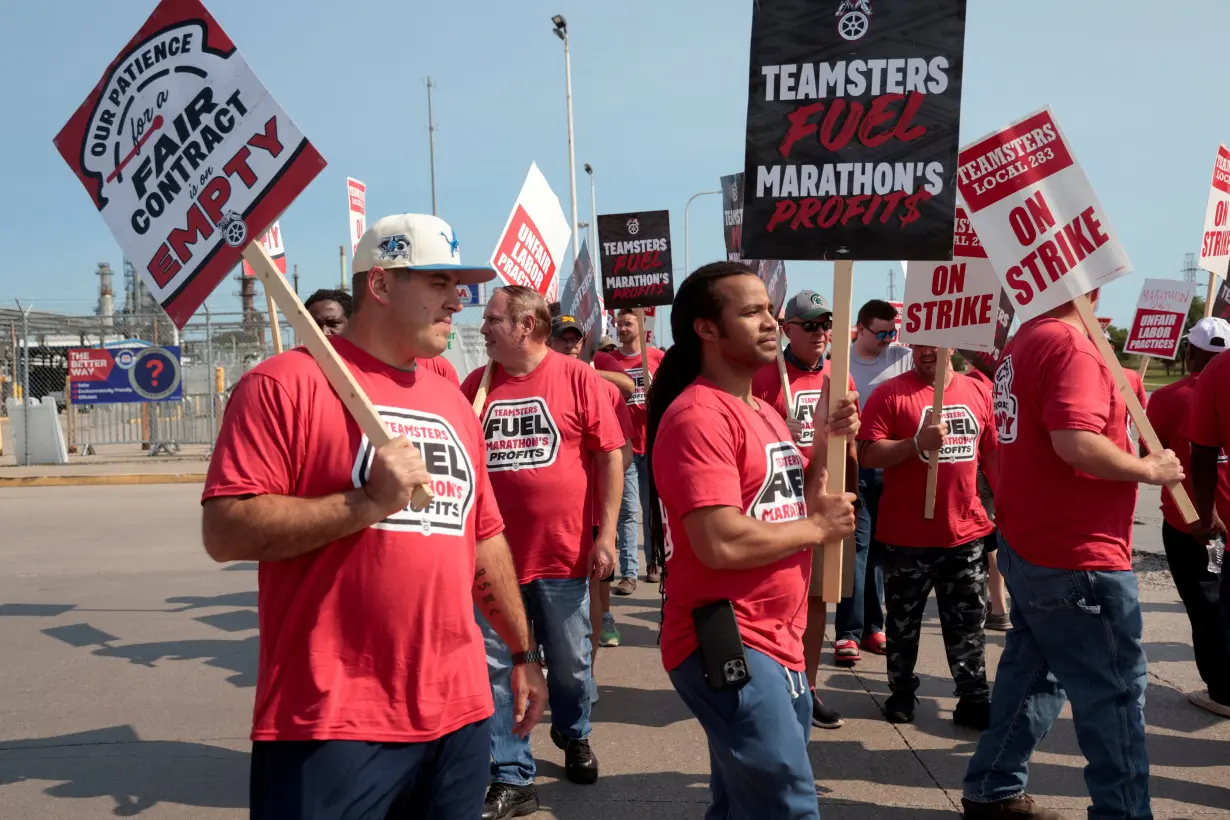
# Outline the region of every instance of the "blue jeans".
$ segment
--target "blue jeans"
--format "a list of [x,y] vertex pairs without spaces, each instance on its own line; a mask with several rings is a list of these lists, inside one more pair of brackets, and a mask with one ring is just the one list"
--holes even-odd
[[712,803],[705,814],[705,820],[748,820],[752,818],[820,820],[816,787],[807,749],[811,723],[812,703],[804,673],[789,670],[757,650],[746,648],[750,679],[741,689],[713,691],[706,682],[699,650],[668,674],[674,687],[706,733],[710,755]]
[[883,471],[879,469],[859,469],[859,494],[863,504],[858,514],[855,534],[856,546],[853,593],[850,597],[843,598],[836,607],[834,628],[837,640],[849,639],[857,642],[873,633],[884,631],[884,582],[883,577],[884,547],[874,536],[878,506],[883,488]]
[[[581,739],[589,736],[592,693],[591,676],[591,624],[589,616],[589,586],[587,579],[538,579],[520,587],[531,629],[544,652],[550,670],[547,678],[552,727],[568,738]],[[528,738],[523,739],[511,733],[514,723],[511,684],[511,658],[506,644],[476,611],[476,618],[483,631],[495,710],[490,722],[491,782],[525,786],[532,785],[536,772],[536,765]]]
[[[649,475],[645,454],[634,454],[632,461],[626,470],[618,522],[619,575],[623,578],[637,579],[639,570],[638,553],[638,537],[643,534],[647,560],[647,564],[652,564],[650,518],[648,510],[649,496]],[[643,513],[639,535],[637,525],[638,513]]]
[[1143,624],[1136,577],[1132,571],[1072,571],[1040,567],[1021,558],[1001,536],[997,558],[1013,603],[1010,610],[1012,629],[1007,634],[991,697],[990,728],[983,733],[964,780],[964,798],[978,802],[1000,802],[1023,794],[1027,785],[1027,765],[1034,749],[1051,728],[1067,698],[1071,701],[1078,743],[1088,763],[1083,773],[1092,803],[1087,817],[1147,820],[1152,817],[1148,786],[1149,768],[1145,738],[1146,659],[1141,643]]

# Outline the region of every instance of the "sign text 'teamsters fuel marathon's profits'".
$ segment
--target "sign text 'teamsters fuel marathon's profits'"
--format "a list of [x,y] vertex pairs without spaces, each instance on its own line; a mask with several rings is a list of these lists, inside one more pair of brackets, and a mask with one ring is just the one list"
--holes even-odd
[[[867,2],[862,33],[855,36],[834,26],[834,15],[851,5],[803,0],[759,4],[754,11],[745,170],[748,185],[744,196],[743,253],[751,258],[772,258],[931,259],[950,259],[955,192],[952,183],[957,154],[965,4],[962,0],[940,0],[927,4]],[[907,28],[913,36],[905,41],[896,33]]]
[[669,219],[669,211],[644,212],[598,216],[598,229],[604,297],[607,309],[613,310],[671,304],[674,294]]
[[124,252],[176,324],[181,328],[222,278],[235,267],[246,244],[261,234],[324,166],[323,160],[252,72],[232,42],[197,0],[163,0],[55,139],[57,147],[87,189]]
[[1045,108],[962,150],[957,182],[980,239],[1023,321],[1027,320],[1131,272],[1130,263],[1050,110]]

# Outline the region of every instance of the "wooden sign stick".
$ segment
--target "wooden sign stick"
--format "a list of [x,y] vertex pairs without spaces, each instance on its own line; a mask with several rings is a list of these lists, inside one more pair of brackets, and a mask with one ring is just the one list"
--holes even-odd
[[[947,377],[949,348],[936,348],[937,360],[934,387],[934,396],[931,415],[931,423],[936,424],[942,422],[944,394]],[[929,453],[924,510],[924,519],[933,520],[936,496],[940,449],[938,448]]]
[[[848,333],[852,316],[853,262],[848,260],[836,261],[834,269],[833,314],[834,342],[830,364],[830,391],[826,399],[830,415],[836,412],[838,402],[845,397],[846,391],[833,386],[847,385],[849,381],[850,347]],[[812,591],[819,585],[820,596],[824,602],[839,603],[844,594],[852,594],[854,578],[850,578],[849,591],[844,591],[843,552],[852,551],[853,539],[847,539],[849,548],[840,540],[828,542],[813,550]],[[846,436],[829,438],[826,463],[829,493],[843,492],[845,487],[848,444]],[[853,554],[844,557],[846,561],[853,561]]]
[[[1211,271],[1208,271],[1208,286],[1204,314],[1204,318],[1210,318],[1213,314],[1213,308],[1216,298],[1218,288],[1217,287],[1218,275]],[[1226,274],[1230,276],[1230,265]]]
[[794,417],[794,407],[792,393],[784,358],[783,345],[782,343],[783,337],[779,326],[778,335],[778,346],[776,356],[776,360],[788,419]]
[[1150,361],[1152,357],[1146,356],[1141,356],[1142,360],[1138,368],[1137,372],[1142,381],[1149,366]]
[[[1160,452],[1163,448],[1139,401],[1101,328],[1088,298],[1083,295],[1073,301],[1090,337],[1099,351],[1126,403],[1132,421],[1139,431],[1141,439],[1149,453]],[[1198,515],[1189,497],[1180,482],[1166,485],[1186,523],[1196,523]]]
[[642,368],[644,389],[646,397],[651,384],[651,378],[647,348],[647,331],[645,321],[645,314],[643,308],[636,308],[634,312],[637,317],[639,326],[641,358],[642,358]]
[[485,368],[472,405],[474,411],[481,421],[482,417],[483,409],[485,405],[495,360],[489,359]]
[[[268,253],[258,240],[249,244],[243,252],[243,257],[250,265],[276,307],[280,307],[301,340],[318,364],[332,387],[373,446],[379,448],[394,438],[348,367],[323,334],[285,278],[277,269]],[[422,511],[432,502],[433,496],[430,487],[423,485],[414,490],[410,507],[415,511]]]
[[274,352],[275,355],[283,353],[283,346],[280,331],[277,308],[272,295],[266,287],[267,308]]

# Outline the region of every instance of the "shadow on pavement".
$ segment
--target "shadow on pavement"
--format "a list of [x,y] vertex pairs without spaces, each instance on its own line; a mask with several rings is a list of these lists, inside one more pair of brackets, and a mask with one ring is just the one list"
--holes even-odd
[[256,683],[259,643],[259,638],[254,635],[247,638],[231,640],[219,639],[205,639],[131,644],[120,646],[99,648],[92,653],[98,656],[123,658],[136,665],[153,667],[161,660],[181,661],[186,660],[204,661],[206,665],[234,672],[226,681],[237,687],[253,687]]
[[[614,723],[659,728],[694,718],[674,689],[639,689],[599,684],[600,701],[593,707],[591,721],[595,723]],[[601,680],[601,663],[599,669],[599,680]]]
[[258,606],[258,594],[256,590],[251,590],[205,597],[188,596],[174,597],[166,599],[166,603],[180,605],[181,609],[169,611],[173,612],[181,612],[199,608],[218,607],[250,607],[254,608]]
[[0,743],[0,788],[24,781],[50,781],[43,793],[52,797],[78,799],[110,798],[114,801],[113,816],[134,817],[162,803],[208,808],[241,809],[248,805],[249,753],[192,742],[140,740],[132,726],[124,725],[73,734]]

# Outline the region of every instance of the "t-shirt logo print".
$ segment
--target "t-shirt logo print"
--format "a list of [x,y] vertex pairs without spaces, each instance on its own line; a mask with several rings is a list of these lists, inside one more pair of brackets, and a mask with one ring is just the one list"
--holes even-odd
[[[475,486],[473,465],[455,430],[447,420],[435,414],[392,407],[377,406],[378,413],[394,435],[403,435],[419,449],[428,471],[432,477],[431,486],[434,496],[432,503],[422,512],[415,512],[408,506],[373,526],[377,529],[421,532],[425,535],[462,536],[475,499]],[[352,471],[352,481],[355,488],[363,488],[369,479],[375,449],[367,437],[363,435]]]
[[796,418],[803,422],[803,428],[798,441],[799,446],[811,445],[814,440],[814,418],[817,406],[822,397],[822,390],[805,390],[795,393],[794,398]]
[[747,514],[758,520],[769,522],[781,522],[801,519],[806,516],[806,504],[804,496],[804,481],[803,460],[796,446],[790,442],[774,442],[766,446],[766,476]]
[[995,374],[995,386],[993,404],[993,410],[998,439],[1001,444],[1008,444],[1016,441],[1018,432],[1018,404],[1016,396],[1012,392],[1012,386],[1014,373],[1011,354],[1002,361]]
[[558,454],[560,439],[559,430],[543,399],[537,397],[524,399],[491,401],[483,418],[483,431],[487,446],[487,464],[489,472],[540,468],[552,465]]
[[[941,412],[942,420],[948,424],[949,431],[939,455],[939,462],[944,463],[959,463],[975,461],[977,453],[978,440],[981,434],[981,429],[976,418],[967,405],[944,405]],[[930,408],[925,408],[920,415],[918,430],[922,430],[923,424],[930,412]],[[917,457],[925,463],[928,459],[928,455],[920,453]]]

